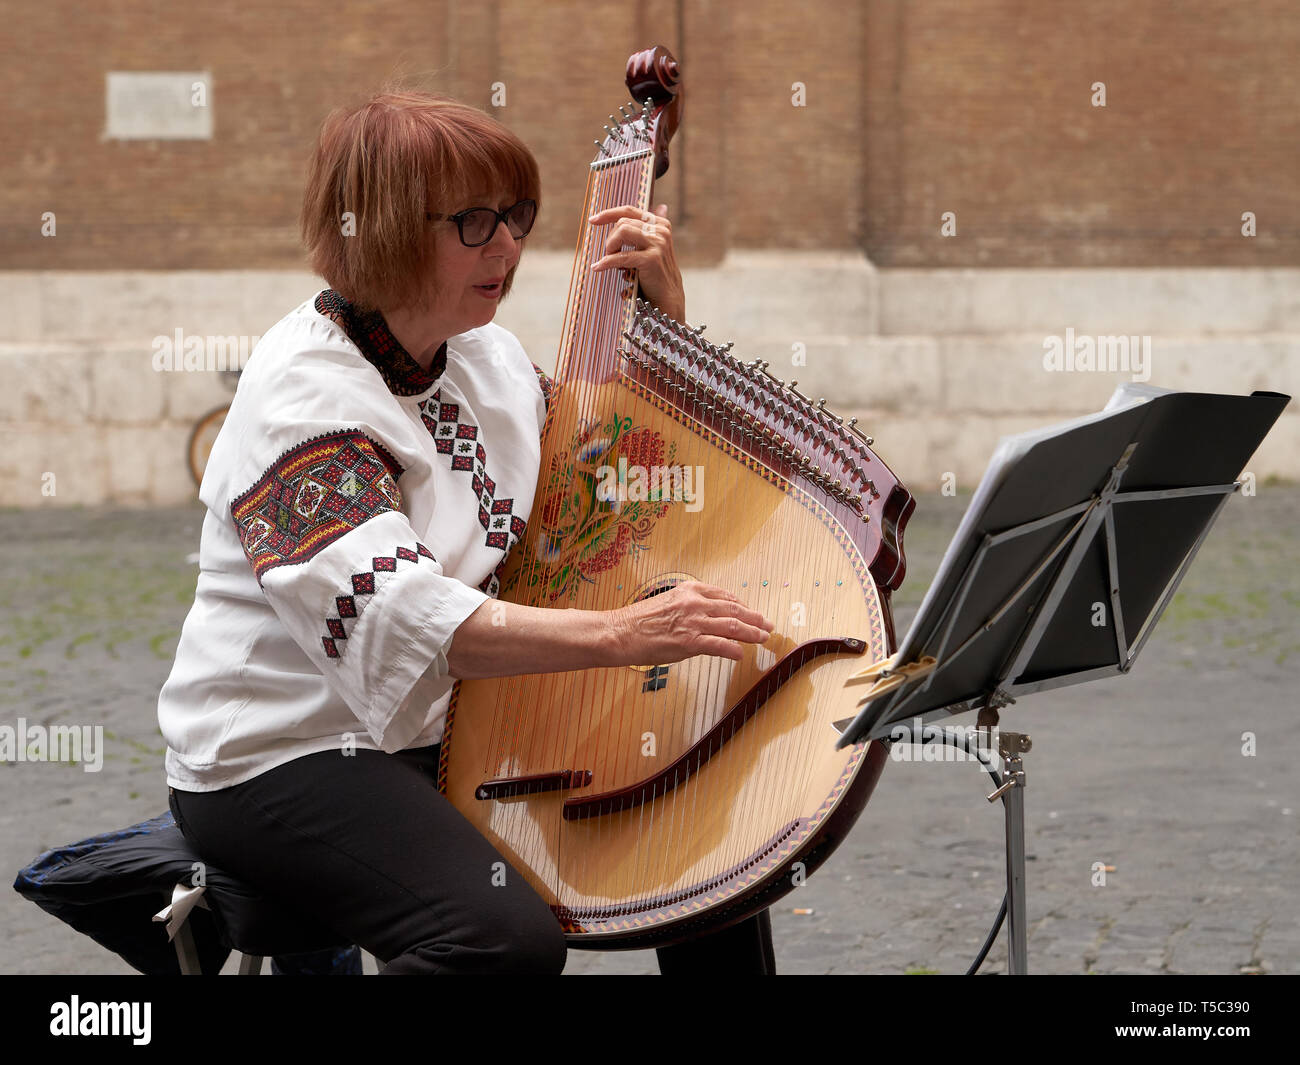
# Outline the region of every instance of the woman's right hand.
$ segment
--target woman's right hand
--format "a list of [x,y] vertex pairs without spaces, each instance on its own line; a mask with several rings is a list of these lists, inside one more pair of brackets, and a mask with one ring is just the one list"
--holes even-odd
[[699,655],[708,655],[738,660],[742,658],[745,643],[760,644],[767,640],[774,625],[760,613],[744,605],[739,598],[721,588],[696,581],[687,581],[670,590],[611,612],[620,665],[654,665],[669,664]]

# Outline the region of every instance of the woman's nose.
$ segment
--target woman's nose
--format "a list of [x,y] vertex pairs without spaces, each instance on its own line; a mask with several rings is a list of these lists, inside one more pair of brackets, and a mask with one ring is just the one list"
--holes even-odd
[[486,246],[489,253],[510,259],[517,256],[519,251],[519,242],[510,232],[508,225],[503,221],[498,221],[493,237]]

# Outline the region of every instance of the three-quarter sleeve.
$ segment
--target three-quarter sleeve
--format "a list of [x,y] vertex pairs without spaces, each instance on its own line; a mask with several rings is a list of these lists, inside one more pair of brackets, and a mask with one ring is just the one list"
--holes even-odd
[[373,426],[360,424],[324,431],[281,448],[256,481],[229,501],[229,514],[247,559],[266,598],[281,623],[383,751],[401,750],[420,730],[429,705],[450,682],[446,655],[457,627],[489,597],[482,592],[444,574],[442,564],[416,534],[403,510],[400,463]]

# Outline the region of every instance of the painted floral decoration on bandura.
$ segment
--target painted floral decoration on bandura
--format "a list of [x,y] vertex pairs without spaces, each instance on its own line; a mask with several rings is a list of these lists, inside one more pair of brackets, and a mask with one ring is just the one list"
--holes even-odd
[[520,562],[506,574],[507,588],[521,581],[529,590],[545,585],[547,601],[575,598],[580,581],[593,582],[597,575],[614,568],[629,554],[651,549],[647,541],[657,521],[669,511],[672,501],[652,493],[650,498],[610,501],[601,499],[597,489],[604,479],[601,468],[619,468],[621,458],[628,467],[652,468],[673,465],[677,444],[667,444],[661,434],[650,428],[633,426],[630,418],[614,415],[605,422],[595,419],[579,422],[569,446],[553,456],[539,497],[537,534],[522,544]]

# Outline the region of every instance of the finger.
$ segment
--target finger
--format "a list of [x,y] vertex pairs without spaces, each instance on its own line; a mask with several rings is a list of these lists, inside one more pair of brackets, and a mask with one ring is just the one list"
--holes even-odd
[[588,217],[588,221],[594,225],[601,226],[613,223],[620,223],[634,226],[647,233],[651,233],[661,229],[671,233],[671,222],[666,213],[666,205],[661,205],[652,212],[630,205],[605,209]]
[[656,236],[653,230],[645,228],[644,223],[629,221],[622,221],[608,234],[604,250],[608,253],[623,250],[622,246],[629,244],[643,249],[648,247],[655,242]]
[[716,618],[735,618],[740,622],[753,627],[758,627],[770,632],[774,630],[774,623],[759,611],[746,607],[738,600],[733,600],[728,606],[718,605],[726,612],[709,615]]
[[741,602],[738,596],[718,586],[711,585],[701,582],[692,582],[695,591],[709,598],[716,599],[724,599],[739,603]]
[[644,220],[647,212],[633,205],[621,205],[604,209],[589,216],[588,221],[595,225],[604,225],[621,218],[630,218],[638,220]]
[[773,626],[759,615],[760,624],[749,624],[738,620],[739,627],[732,638],[751,643],[764,643],[773,635]]
[[761,626],[769,630],[774,629],[774,624],[760,612],[754,609],[747,607],[739,597],[721,588],[701,583],[695,588],[700,594],[708,598],[735,605],[730,612],[711,615],[717,617],[737,617],[754,625]]
[[703,634],[749,643],[763,643],[770,637],[771,631],[748,623],[734,616],[716,616],[709,619],[711,624],[704,630]]
[[744,653],[744,648],[738,643],[734,641],[712,636],[702,636],[699,642],[700,649],[696,654],[701,655],[726,658],[735,661],[742,660]]
[[633,250],[606,255],[592,264],[591,270],[606,269],[613,267],[622,267],[628,269],[637,270],[655,262],[655,257],[652,252],[640,250]]

